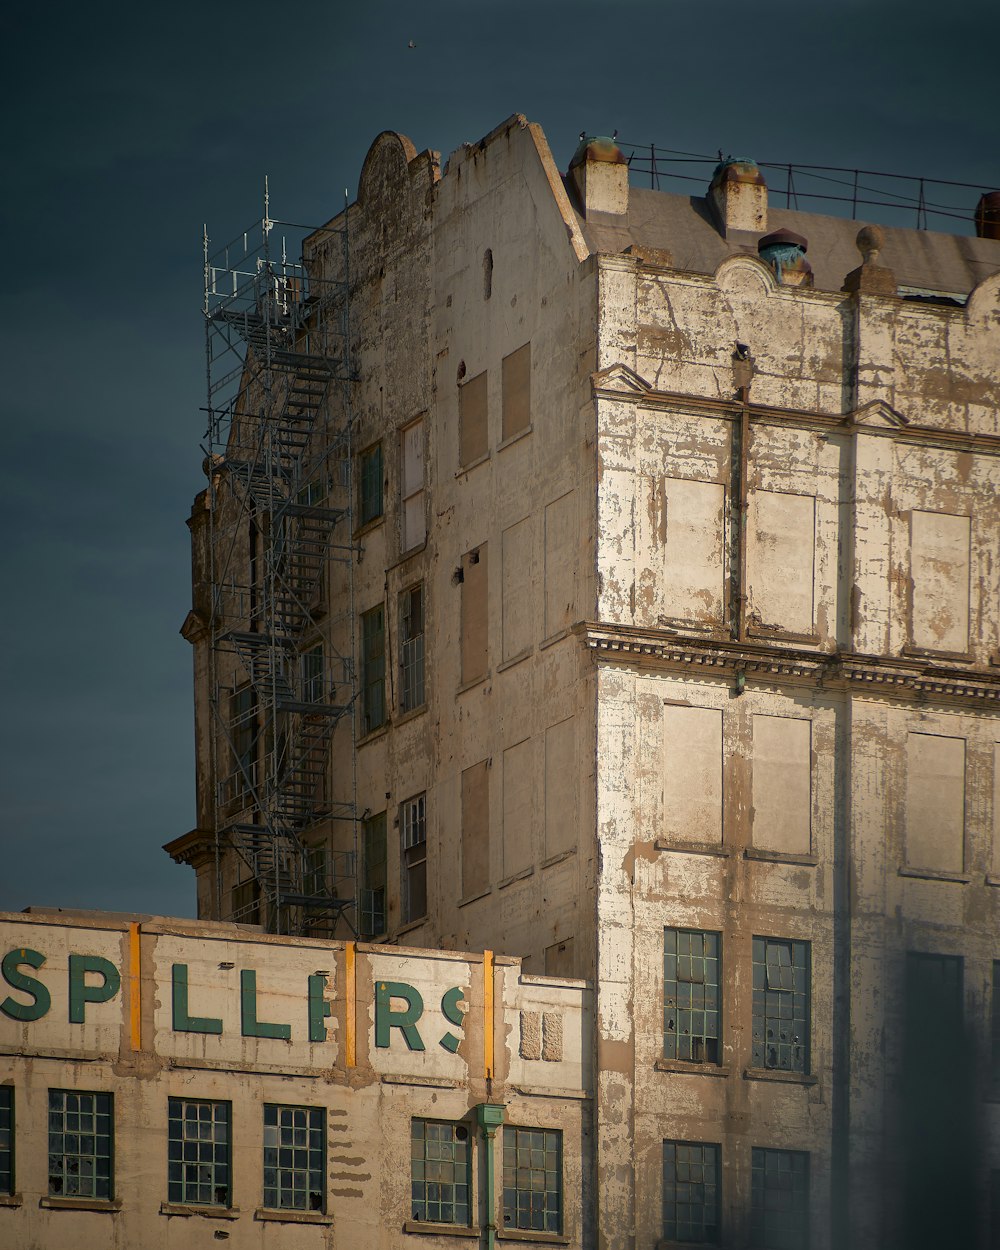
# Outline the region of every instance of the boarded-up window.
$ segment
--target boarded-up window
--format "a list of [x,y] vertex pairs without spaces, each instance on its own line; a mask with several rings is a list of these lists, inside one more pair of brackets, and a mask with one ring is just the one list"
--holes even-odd
[[757,490],[751,496],[747,544],[750,619],[752,623],[779,628],[786,632],[811,635],[814,627],[814,581],[815,501],[812,496]]
[[717,483],[668,478],[664,481],[664,498],[666,519],[664,553],[664,602],[666,614],[671,617],[714,624],[722,621],[724,596],[724,530],[725,488]]
[[722,843],[722,712],[715,709],[667,705],[664,710],[664,835],[668,842]]
[[401,437],[402,464],[401,479],[401,550],[406,552],[424,542],[426,531],[424,491],[424,423],[421,418],[404,428]]
[[461,781],[461,849],[462,897],[467,898],[483,892],[490,887],[490,834],[489,777],[488,761],[484,760],[463,771]]
[[947,872],[962,872],[964,863],[965,739],[922,733],[909,733],[907,743],[906,825],[906,862],[909,867]]
[[964,653],[968,646],[970,581],[970,517],[918,511],[913,511],[911,519],[912,639],[915,646],[934,650]]
[[811,849],[811,720],[755,714],[753,718],[752,823],[752,842],[756,848],[790,854],[808,854]]
[[544,563],[545,585],[545,610],[544,633],[548,638],[573,622],[576,612],[576,588],[578,536],[576,530],[576,495],[571,491],[547,505],[545,511],[545,548]]
[[571,978],[575,976],[575,960],[574,941],[573,937],[569,937],[546,948],[545,953],[544,971],[546,976]]
[[506,877],[527,867],[532,863],[532,822],[534,807],[532,789],[533,763],[531,738],[525,740],[505,750],[503,754],[503,875]]
[[464,467],[485,455],[488,449],[487,397],[487,374],[485,371],[461,385],[459,393],[460,437],[460,462]]
[[487,675],[489,663],[488,642],[488,581],[487,546],[484,544],[477,549],[465,555],[462,560],[461,609],[461,683],[465,684]]
[[505,440],[526,429],[530,423],[531,346],[529,342],[502,360],[502,427],[501,438]]
[[534,639],[534,598],[532,546],[532,519],[527,518],[503,531],[502,539],[502,654],[505,661],[529,649]]
[[547,728],[545,735],[544,811],[545,815],[545,856],[550,857],[572,849],[578,843],[577,816],[577,799],[578,777],[576,763],[576,744],[575,721],[572,717]]

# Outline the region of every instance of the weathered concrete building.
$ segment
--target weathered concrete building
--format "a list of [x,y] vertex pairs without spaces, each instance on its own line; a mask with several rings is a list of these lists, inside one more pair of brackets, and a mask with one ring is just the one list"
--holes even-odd
[[0,915],[0,1243],[10,1250],[194,1247],[224,1240],[238,1248],[448,1246],[456,1228],[470,1237],[516,1239],[537,1222],[542,1240],[572,1246],[590,1242],[592,1159],[588,1107],[591,1091],[591,992],[580,985],[522,975],[517,961],[506,957],[291,939],[226,924],[43,912]]
[[[611,141],[585,140],[562,178],[539,128],[517,116],[445,164],[391,132],[374,140],[354,204],[306,242],[300,275],[274,261],[210,263],[205,308],[250,344],[242,386],[192,516],[196,598],[184,630],[195,649],[199,825],[167,848],[197,869],[200,915],[307,926],[351,919],[367,937],[460,951],[495,947],[534,973],[584,978],[594,985],[594,1242],[611,1250],[695,1241],[734,1247],[882,1247],[903,1234],[938,1159],[905,1148],[931,1136],[904,1094],[920,1076],[976,1073],[952,1098],[964,1111],[958,1198],[985,1248],[990,1187],[1000,1174],[1000,1117],[987,1096],[1000,1059],[1000,512],[1000,241],[891,229],[774,207],[752,161],[721,162],[704,199],[636,189]],[[349,292],[341,387],[314,362],[331,349],[323,283]],[[243,305],[211,303],[231,269]]]

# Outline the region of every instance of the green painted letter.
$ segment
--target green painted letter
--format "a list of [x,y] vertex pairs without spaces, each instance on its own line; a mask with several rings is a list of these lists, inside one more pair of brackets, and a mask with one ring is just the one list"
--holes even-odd
[[209,1034],[221,1034],[223,1030],[221,1018],[193,1017],[188,1014],[188,965],[175,963],[172,967],[172,1026],[175,1031],[184,1031]]
[[31,996],[33,1001],[27,1005],[7,996],[0,1004],[0,1012],[12,1019],[27,1022],[41,1019],[51,1008],[51,996],[45,985],[36,979],[20,972],[18,967],[24,963],[38,970],[45,962],[45,956],[29,948],[18,948],[7,953],[0,964],[0,971],[8,985]]
[[326,976],[318,974],[308,976],[308,1008],[309,1038],[310,1042],[324,1042],[327,1036],[325,1022],[325,1018],[332,1014],[332,1005],[325,998]]
[[247,969],[241,971],[241,1031],[243,1036],[272,1038],[288,1040],[292,1031],[289,1024],[260,1022],[257,1018],[256,991],[256,971]]
[[[69,954],[69,1006],[68,1017],[70,1023],[84,1023],[86,1002],[104,1003],[118,993],[120,986],[120,975],[118,969],[109,961],[101,956]],[[104,979],[100,986],[87,985],[85,978],[87,973],[96,973]]]
[[[400,1028],[409,1049],[413,1051],[425,1051],[424,1044],[416,1027],[416,1021],[421,1017],[423,1010],[423,1000],[417,989],[405,983],[377,982],[376,987],[375,1012],[375,1043],[378,1048],[390,1047],[391,1029]],[[396,1012],[391,1009],[391,998],[404,999],[409,1006],[403,1011]]]
[[[441,1003],[441,1012],[449,1022],[458,1026],[464,1026],[464,1017],[457,1005],[464,1000],[464,994],[461,987],[453,987],[444,994]],[[452,1053],[456,1053],[460,1044],[461,1039],[448,1030],[440,1040],[441,1046]]]

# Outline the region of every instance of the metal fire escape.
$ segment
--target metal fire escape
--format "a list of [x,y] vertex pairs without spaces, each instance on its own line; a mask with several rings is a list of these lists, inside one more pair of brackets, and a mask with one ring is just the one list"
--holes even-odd
[[[205,449],[209,482],[210,680],[216,857],[237,887],[219,901],[220,918],[263,923],[275,932],[333,934],[342,919],[353,930],[357,854],[353,740],[354,703],[349,266],[347,213],[319,231],[271,220],[266,192],[264,218],[230,244],[211,254],[206,230],[204,251],[208,424]],[[332,774],[332,744],[342,734],[343,777]]]

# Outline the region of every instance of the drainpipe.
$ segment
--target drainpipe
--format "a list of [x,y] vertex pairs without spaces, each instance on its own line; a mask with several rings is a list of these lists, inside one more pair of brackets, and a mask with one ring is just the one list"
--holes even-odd
[[477,1122],[484,1135],[486,1151],[485,1164],[485,1197],[487,1218],[485,1225],[487,1250],[495,1250],[497,1230],[496,1220],[495,1167],[495,1140],[496,1130],[504,1121],[504,1106],[490,1103],[483,1103],[476,1106]]
[[739,425],[734,427],[733,472],[735,530],[732,574],[733,578],[732,632],[735,640],[741,642],[746,641],[747,571],[748,459],[750,426],[749,393],[754,371],[754,359],[745,345],[738,343],[733,356],[733,372],[737,398],[740,404]]

